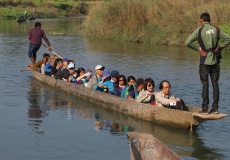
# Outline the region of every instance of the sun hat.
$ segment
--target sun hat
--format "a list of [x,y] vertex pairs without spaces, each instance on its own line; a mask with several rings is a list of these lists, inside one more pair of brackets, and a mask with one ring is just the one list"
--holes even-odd
[[102,75],[102,78],[107,77],[105,78],[110,77],[110,72],[106,70],[105,70]]

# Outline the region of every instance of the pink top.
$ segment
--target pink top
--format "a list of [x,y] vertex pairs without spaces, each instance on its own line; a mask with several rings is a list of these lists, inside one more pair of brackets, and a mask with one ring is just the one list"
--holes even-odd
[[42,38],[44,39],[48,46],[50,46],[50,43],[47,37],[46,36],[44,31],[38,27],[36,27],[32,28],[29,32],[29,39],[31,44],[36,44],[41,45],[42,43]]

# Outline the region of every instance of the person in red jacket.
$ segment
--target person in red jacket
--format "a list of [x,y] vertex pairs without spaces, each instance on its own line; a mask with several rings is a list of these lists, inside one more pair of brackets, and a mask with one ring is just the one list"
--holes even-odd
[[42,43],[42,38],[44,39],[48,46],[48,50],[52,51],[52,48],[48,39],[45,34],[45,33],[41,28],[41,24],[40,22],[36,22],[34,28],[30,29],[29,33],[29,37],[28,37],[30,42],[29,47],[28,56],[30,59],[33,65],[34,63],[35,65],[37,55],[36,54],[38,50],[39,50]]

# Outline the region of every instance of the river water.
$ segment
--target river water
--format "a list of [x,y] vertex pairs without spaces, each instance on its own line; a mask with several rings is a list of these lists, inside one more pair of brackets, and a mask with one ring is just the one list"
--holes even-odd
[[[1,91],[0,108],[0,159],[7,160],[23,159],[28,160],[35,160],[39,159],[48,160],[69,159],[90,160],[94,159],[107,160],[123,160],[130,159],[129,151],[128,140],[126,135],[127,131],[137,131],[152,134],[164,143],[184,159],[192,160],[195,159],[230,159],[229,117],[215,121],[208,121],[201,124],[197,129],[191,133],[185,130],[177,129],[161,126],[140,120],[112,111],[107,111],[94,104],[60,90],[51,87],[36,80],[30,72],[21,72],[30,62],[27,56],[28,44],[28,30],[34,26],[34,22],[29,22],[18,24],[14,21],[10,21],[0,20],[0,45],[1,51],[0,56],[1,76],[0,87]],[[77,67],[91,68],[93,71],[96,64],[102,64],[110,71],[114,69],[127,76],[131,75],[144,78],[151,77],[154,79],[157,91],[160,80],[166,79],[170,81],[172,86],[172,91],[176,97],[182,98],[186,103],[191,105],[200,106],[201,102],[201,84],[199,80],[198,67],[198,54],[186,48],[180,47],[173,47],[145,44],[141,44],[118,42],[86,38],[81,33],[80,19],[58,19],[52,20],[42,19],[41,23],[53,47],[54,51],[64,57],[75,60]],[[220,112],[226,113],[230,113],[229,104],[229,93],[230,87],[229,83],[230,75],[230,51],[225,51],[221,65],[220,90]],[[41,59],[44,52],[49,52],[42,46],[38,53],[38,59]],[[212,89],[210,85],[210,96],[211,98]]]

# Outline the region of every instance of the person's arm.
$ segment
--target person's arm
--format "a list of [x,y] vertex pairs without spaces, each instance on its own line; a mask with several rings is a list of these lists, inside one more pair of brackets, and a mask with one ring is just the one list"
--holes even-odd
[[41,66],[41,73],[44,74],[45,74],[45,66],[44,62]]
[[200,46],[194,44],[194,43],[197,39],[198,31],[200,29],[198,29],[194,31],[188,38],[185,42],[185,45],[190,48],[196,51],[199,51],[200,47]]
[[148,96],[148,94],[146,94],[147,92],[143,90],[142,90],[137,97],[136,101],[139,102],[143,102]]
[[90,76],[92,73],[88,72],[83,75],[78,77],[76,80],[79,81],[83,78],[86,77]]
[[219,49],[222,50],[227,46],[230,44],[230,36],[226,33],[221,30],[220,31],[220,37],[221,43],[219,45]]
[[31,30],[30,29],[28,39],[31,40],[32,38]]
[[47,37],[46,36],[44,31],[42,29],[42,38],[44,39],[48,46],[48,50],[50,50],[51,52],[52,48],[51,45]]

